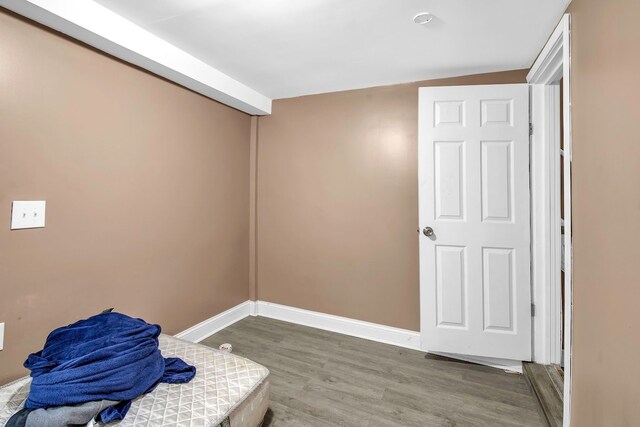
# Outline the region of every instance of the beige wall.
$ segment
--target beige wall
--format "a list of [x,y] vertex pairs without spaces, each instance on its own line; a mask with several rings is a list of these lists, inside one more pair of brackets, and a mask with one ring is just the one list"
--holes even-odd
[[[20,365],[29,352],[39,349],[50,329],[110,307],[163,324],[167,332],[173,333],[249,298],[249,258],[250,121],[249,117],[0,11],[0,225],[0,298],[0,321],[6,322],[5,350],[0,353],[0,384],[25,373]],[[524,71],[320,95],[277,101],[272,116],[259,119],[257,135],[258,188],[256,290],[259,299],[415,330],[419,328],[417,225],[417,86],[523,82]],[[573,20],[574,237],[575,246],[573,424],[577,426],[631,426],[637,424],[640,375],[634,364],[640,356],[639,275],[640,196],[639,87],[631,84],[639,70],[640,4],[635,0],[574,0],[570,10]],[[16,199],[47,199],[47,228],[39,230],[9,232],[10,202]]]
[[[27,372],[20,366],[28,353],[40,349],[49,330],[110,307],[161,324],[166,332],[175,333],[248,299],[249,146],[250,117],[28,23],[0,10],[0,253],[0,322],[6,322],[5,348],[0,354],[0,384]],[[11,200],[47,200],[47,225],[45,229],[9,232]]]
[[418,86],[508,83],[525,82],[525,70],[302,97],[276,101],[273,106],[273,115],[259,118],[258,145],[257,272],[258,299],[407,329],[419,330],[417,129],[418,125]]
[[572,88],[574,151],[573,159],[574,281],[573,425],[580,427],[613,426],[620,427],[640,425],[640,371],[637,365],[640,358],[640,211],[640,87],[637,83],[640,66],[640,2],[636,0],[574,0],[570,9],[572,16],[573,56]]

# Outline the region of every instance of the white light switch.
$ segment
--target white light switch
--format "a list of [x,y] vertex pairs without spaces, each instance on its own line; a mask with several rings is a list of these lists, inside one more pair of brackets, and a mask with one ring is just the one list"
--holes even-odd
[[4,335],[4,323],[0,323],[0,351],[4,350],[3,349]]
[[46,201],[14,201],[12,207],[12,214],[11,229],[14,230],[18,229],[41,228],[45,226],[45,213]]

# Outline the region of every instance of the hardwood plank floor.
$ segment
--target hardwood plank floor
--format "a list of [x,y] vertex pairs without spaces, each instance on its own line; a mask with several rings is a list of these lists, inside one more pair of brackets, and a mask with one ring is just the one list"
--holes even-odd
[[487,367],[428,356],[424,353],[261,317],[249,317],[204,340],[202,344],[216,348],[226,342],[233,344],[233,352],[262,364],[271,371],[271,401],[264,427],[345,426],[351,427],[446,426],[545,426],[535,399],[523,377]]

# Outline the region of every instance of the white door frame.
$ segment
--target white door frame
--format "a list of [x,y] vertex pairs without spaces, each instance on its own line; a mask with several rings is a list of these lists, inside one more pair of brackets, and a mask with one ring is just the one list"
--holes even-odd
[[[572,258],[571,233],[572,227],[571,214],[571,164],[572,142],[571,109],[571,53],[570,14],[565,14],[527,76],[527,82],[532,86],[532,122],[533,126],[531,162],[532,204],[532,266],[533,300],[537,311],[534,321],[534,361],[545,364],[561,362],[561,331],[564,332],[565,353],[564,358],[564,426],[570,426],[572,327]],[[560,125],[559,117],[560,97],[559,83],[561,79],[563,87],[564,163],[564,223],[565,233],[564,242],[561,241],[560,206]],[[560,284],[562,243],[564,243],[565,297],[564,313],[565,321],[562,326]]]

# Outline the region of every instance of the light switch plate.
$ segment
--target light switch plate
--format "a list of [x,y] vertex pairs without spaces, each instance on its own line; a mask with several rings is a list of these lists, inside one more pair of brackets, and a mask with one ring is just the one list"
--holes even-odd
[[41,228],[45,227],[45,215],[46,201],[14,201],[12,207],[12,214],[11,229],[14,230],[20,229]]
[[4,328],[5,324],[4,323],[0,323],[0,351],[4,350],[3,349],[4,337]]

